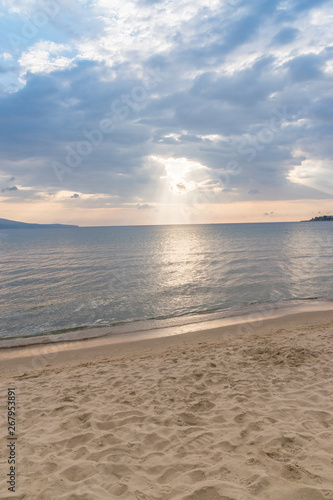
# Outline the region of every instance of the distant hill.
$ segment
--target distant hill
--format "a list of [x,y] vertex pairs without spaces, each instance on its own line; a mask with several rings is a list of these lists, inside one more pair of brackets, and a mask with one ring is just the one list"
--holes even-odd
[[27,223],[9,220],[1,218],[0,219],[0,229],[29,229],[52,228],[69,228],[80,227],[76,225],[54,224],[47,224]]
[[322,215],[324,216],[320,216],[310,219],[312,220],[306,221],[303,222],[309,222],[326,221],[333,221],[333,216],[331,215]]

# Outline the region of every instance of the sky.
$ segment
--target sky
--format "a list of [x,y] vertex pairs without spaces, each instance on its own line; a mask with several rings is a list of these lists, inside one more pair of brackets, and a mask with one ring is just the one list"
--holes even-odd
[[332,142],[333,100],[333,3],[325,0],[123,0],[0,0],[0,217],[27,222],[111,225],[267,222],[304,220],[322,214],[333,214]]

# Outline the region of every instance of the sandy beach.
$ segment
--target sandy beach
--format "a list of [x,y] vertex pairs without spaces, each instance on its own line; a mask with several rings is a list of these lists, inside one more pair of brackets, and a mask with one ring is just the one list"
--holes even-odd
[[[131,500],[236,500],[258,499],[279,500],[310,500],[333,499],[333,311],[296,314],[251,324],[247,330],[236,325],[170,337],[108,345],[81,343],[64,351],[60,346],[53,352],[14,349],[1,353],[2,378],[1,383],[1,499],[72,500],[114,499]],[[8,491],[7,477],[8,469],[7,390],[10,386],[16,389],[16,492]]]

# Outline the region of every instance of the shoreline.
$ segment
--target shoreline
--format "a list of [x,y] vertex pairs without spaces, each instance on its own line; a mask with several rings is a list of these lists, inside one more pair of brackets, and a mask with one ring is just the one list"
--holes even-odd
[[135,336],[142,334],[145,338],[165,336],[172,334],[185,333],[190,331],[205,330],[221,326],[227,326],[238,323],[251,322],[257,319],[266,319],[285,316],[299,312],[333,310],[333,300],[315,297],[276,302],[267,302],[244,305],[233,308],[166,318],[152,318],[129,321],[125,321],[111,325],[85,325],[59,329],[36,334],[5,337],[0,338],[0,353],[5,349],[24,348],[24,347],[53,344],[74,343],[95,339]]
[[21,349],[43,345],[57,345],[78,344],[97,339],[109,339],[113,344],[114,340],[127,342],[138,337],[145,339],[175,335],[202,330],[209,330],[214,328],[230,326],[236,324],[252,323],[256,321],[277,318],[300,313],[333,310],[333,301],[326,299],[304,299],[299,303],[294,304],[274,303],[267,303],[257,304],[253,307],[245,306],[243,312],[238,311],[229,311],[230,314],[226,314],[226,310],[207,314],[190,316],[186,318],[182,317],[169,318],[167,323],[158,320],[153,326],[148,320],[141,320],[130,322],[125,322],[118,325],[89,327],[90,326],[75,327],[71,329],[48,332],[36,335],[5,338],[0,338],[0,355],[4,350]]
[[227,324],[218,324],[221,320],[193,324],[154,330],[144,331],[93,338],[78,340],[70,342],[49,343],[29,346],[0,349],[0,362],[4,372],[16,371],[22,367],[26,369],[35,369],[39,366],[52,366],[78,362],[82,359],[94,361],[100,357],[108,356],[113,359],[118,356],[134,355],[148,352],[152,354],[156,351],[161,352],[166,348],[176,348],[182,345],[198,344],[202,342],[209,343],[236,341],[245,336],[246,340],[253,335],[258,338],[268,330],[274,329],[278,330],[285,326],[292,326],[309,323],[320,324],[323,318],[333,322],[333,304],[331,309],[305,310],[296,312],[291,309],[283,310],[284,314],[279,314],[266,317],[244,317],[224,318]]
[[[103,345],[99,344],[52,352],[36,352],[1,361],[3,375],[0,384],[3,395],[10,388],[15,391],[17,403],[17,432],[16,450],[19,464],[15,498],[33,498],[37,500],[85,498],[132,500],[197,500],[201,499],[260,500],[325,500],[333,497],[332,463],[333,393],[333,310],[294,314],[245,324],[245,331],[234,325],[164,337]],[[7,494],[6,475],[0,475],[0,491]]]

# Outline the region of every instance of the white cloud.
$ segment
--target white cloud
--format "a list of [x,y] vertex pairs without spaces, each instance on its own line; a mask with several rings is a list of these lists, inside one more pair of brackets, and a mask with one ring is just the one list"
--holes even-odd
[[10,54],[6,52],[4,52],[0,54],[0,57],[6,61],[7,60],[12,60],[13,58],[14,57]]
[[43,40],[45,41],[40,41],[33,45],[28,51],[24,52],[18,62],[21,67],[21,76],[24,76],[27,72],[34,73],[48,73],[57,70],[65,69],[73,64],[74,58],[66,57],[62,54],[71,51],[70,45],[64,44],[57,44],[53,42]]
[[184,157],[178,158],[166,158],[158,156],[152,156],[151,159],[163,164],[165,168],[166,174],[161,179],[166,181],[169,187],[170,192],[177,195],[183,195],[197,190],[201,192],[214,193],[221,192],[222,188],[219,181],[216,179],[212,179],[210,175],[210,169],[206,166]]
[[258,59],[263,56],[263,47],[265,56],[273,56],[275,59],[274,66],[277,76],[281,75],[282,65],[298,56],[312,53],[318,54],[326,47],[332,44],[333,5],[327,6],[311,11],[306,11],[298,16],[296,20],[292,20],[286,25],[299,30],[298,36],[292,42],[281,46],[271,45],[272,39],[281,29],[281,24],[276,24],[275,17],[260,26],[259,33],[253,40],[248,42],[246,48],[247,55],[244,58],[244,46],[240,46],[227,56],[225,63],[223,63],[219,70],[225,74],[231,74],[249,68]]
[[328,194],[333,195],[332,170],[333,165],[332,162],[320,160],[321,159],[307,159],[302,161],[300,165],[295,166],[288,174],[288,178],[291,182],[303,185]]
[[[54,194],[46,193],[40,193],[38,194],[42,195],[47,198],[52,198],[56,200],[57,201],[63,201],[68,200],[73,198],[73,191],[61,190]],[[109,199],[111,195],[100,193],[93,194],[87,193],[80,193],[78,190],[74,193],[79,195],[78,197],[82,200],[90,200]]]
[[[94,4],[94,13],[97,18],[103,21],[105,28],[103,33],[91,39],[84,39],[77,42],[78,57],[101,61],[111,65],[115,62],[123,62],[127,60],[130,54],[139,54],[141,60],[152,54],[161,53],[172,49],[175,44],[174,38],[177,33],[181,33],[185,43],[187,38],[192,36],[194,27],[185,29],[184,26],[207,8],[213,13],[221,7],[219,0],[201,0],[200,4],[186,0],[181,0],[177,2],[169,1],[145,4],[132,1],[115,0],[111,2],[107,0],[96,0]],[[134,57],[131,62],[135,65]]]

